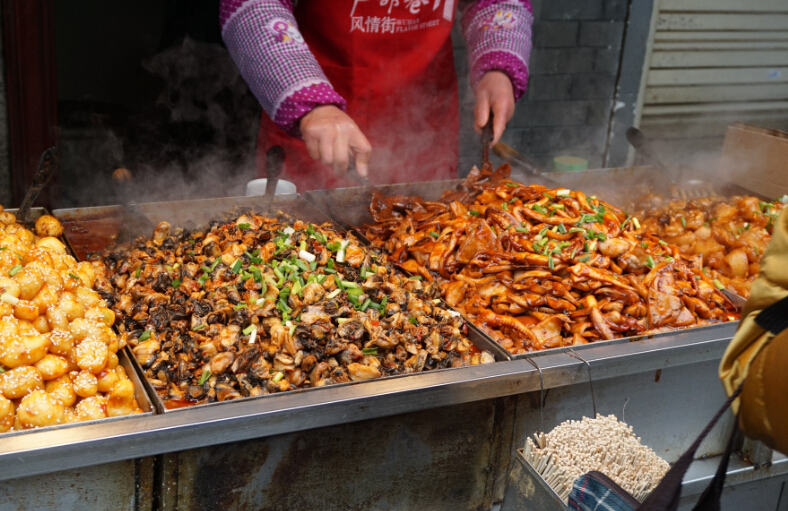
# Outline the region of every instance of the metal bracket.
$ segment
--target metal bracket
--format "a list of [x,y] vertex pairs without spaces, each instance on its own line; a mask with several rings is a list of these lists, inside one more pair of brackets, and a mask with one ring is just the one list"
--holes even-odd
[[756,469],[763,467],[766,468],[772,464],[773,450],[761,442],[747,437],[745,437],[741,452],[742,457],[747,461],[751,462]]
[[591,367],[588,361],[581,356],[576,353],[572,348],[567,348],[565,353],[583,362],[587,368],[588,372],[589,384],[591,394],[593,409],[593,418],[596,418],[597,414],[597,411],[595,399],[595,395],[591,370]]
[[544,422],[543,411],[545,395],[544,394],[544,389],[543,374],[541,369],[535,361],[531,358],[525,359],[532,365],[536,368],[539,374],[540,382],[540,395],[539,404],[540,422],[539,431],[542,432],[544,431]]

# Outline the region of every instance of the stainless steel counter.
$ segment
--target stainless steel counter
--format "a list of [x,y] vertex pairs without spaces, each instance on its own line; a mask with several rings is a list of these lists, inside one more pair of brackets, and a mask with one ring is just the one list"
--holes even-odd
[[[540,389],[539,371],[527,360],[506,362],[391,378],[332,388],[276,395],[267,398],[225,403],[221,406],[182,411],[176,414],[133,417],[118,421],[85,425],[68,429],[67,433],[46,430],[0,442],[0,480],[4,480],[62,470],[305,430],[536,391]],[[591,366],[593,380],[599,380],[719,359],[735,330],[735,323],[679,332],[675,336],[620,344],[591,346],[582,353]],[[588,374],[585,364],[565,353],[554,353],[537,358],[546,389],[577,384],[587,384]]]

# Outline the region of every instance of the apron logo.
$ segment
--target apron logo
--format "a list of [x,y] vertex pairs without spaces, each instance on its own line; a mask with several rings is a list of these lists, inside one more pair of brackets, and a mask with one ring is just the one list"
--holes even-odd
[[275,19],[269,24],[269,28],[273,34],[277,41],[284,43],[291,43],[303,45],[305,42],[304,38],[296,27],[287,21],[282,19]]
[[[393,8],[401,6],[409,10],[411,14],[419,14],[422,6],[426,6],[429,5],[431,0],[354,0],[354,4],[350,14],[352,18],[355,14],[356,8],[361,3],[372,1],[377,1],[381,7],[388,7],[388,15],[392,13]],[[443,0],[434,0],[432,11],[437,10]],[[447,0],[447,3],[453,6],[454,0]]]
[[[421,21],[421,19],[402,19],[390,16],[395,7],[400,7],[407,10],[414,15],[420,14],[423,6],[426,11],[432,2],[432,12],[437,11],[443,2],[443,10],[442,17],[449,22],[453,20],[455,0],[354,0],[350,15],[351,19],[351,27],[350,32],[379,33],[398,33],[424,29],[439,26],[440,20]],[[357,8],[361,3],[375,1],[389,16],[355,16]]]

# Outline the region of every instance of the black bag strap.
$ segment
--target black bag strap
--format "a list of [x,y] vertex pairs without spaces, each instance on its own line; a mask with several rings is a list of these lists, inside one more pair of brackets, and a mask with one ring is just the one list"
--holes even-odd
[[755,321],[759,326],[775,335],[777,335],[788,328],[788,295],[786,297],[776,302],[765,308],[756,316]]
[[[727,400],[686,452],[675,463],[659,484],[637,509],[637,511],[676,511],[678,507],[683,477],[694,459],[695,454],[701,443],[741,392],[743,387],[743,383]],[[738,427],[735,426],[721,463],[709,486],[704,492],[694,510],[701,511],[714,511],[719,510],[719,502],[724,481],[727,470],[728,460],[732,451]]]

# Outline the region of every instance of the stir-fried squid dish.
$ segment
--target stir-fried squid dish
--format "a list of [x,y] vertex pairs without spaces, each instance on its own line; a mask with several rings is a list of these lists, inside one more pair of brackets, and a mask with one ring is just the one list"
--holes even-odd
[[213,222],[208,230],[173,229],[165,221],[157,227],[151,239],[138,242],[129,249],[105,256],[109,279],[101,282],[101,291],[118,315],[116,324],[166,406],[172,408],[435,369],[494,362],[492,354],[476,348],[466,336],[467,327],[458,313],[446,309],[439,299],[440,291],[435,284],[398,273],[385,263],[385,255],[373,252],[326,224],[318,226],[280,216],[272,219],[245,213],[232,222]]
[[732,198],[709,197],[687,201],[672,201],[663,207],[638,214],[645,230],[656,234],[667,242],[677,245],[685,257],[695,259],[695,264],[703,267],[704,274],[710,277],[719,284],[745,297],[749,296],[750,286],[760,271],[760,259],[771,239],[774,223],[788,200],[788,196],[770,203],[751,196],[737,196]]
[[391,259],[406,270],[440,286],[444,298],[514,354],[719,322],[736,319],[735,309],[718,290],[712,278],[702,272],[699,261],[682,257],[677,248],[645,230],[639,221],[610,204],[578,191],[521,185],[508,179],[508,165],[491,174],[474,168],[459,191],[448,192],[441,201],[429,202],[417,197],[383,197],[376,195],[370,207],[376,223],[366,227],[365,235],[385,248]]
[[117,354],[124,344],[111,329],[115,316],[98,294],[91,287],[96,276],[95,268],[88,262],[77,263],[57,237],[63,233],[62,225],[52,216],[44,215],[35,222],[35,233],[17,223],[15,215],[0,208],[0,432],[19,430],[140,413],[133,386],[120,363]]

